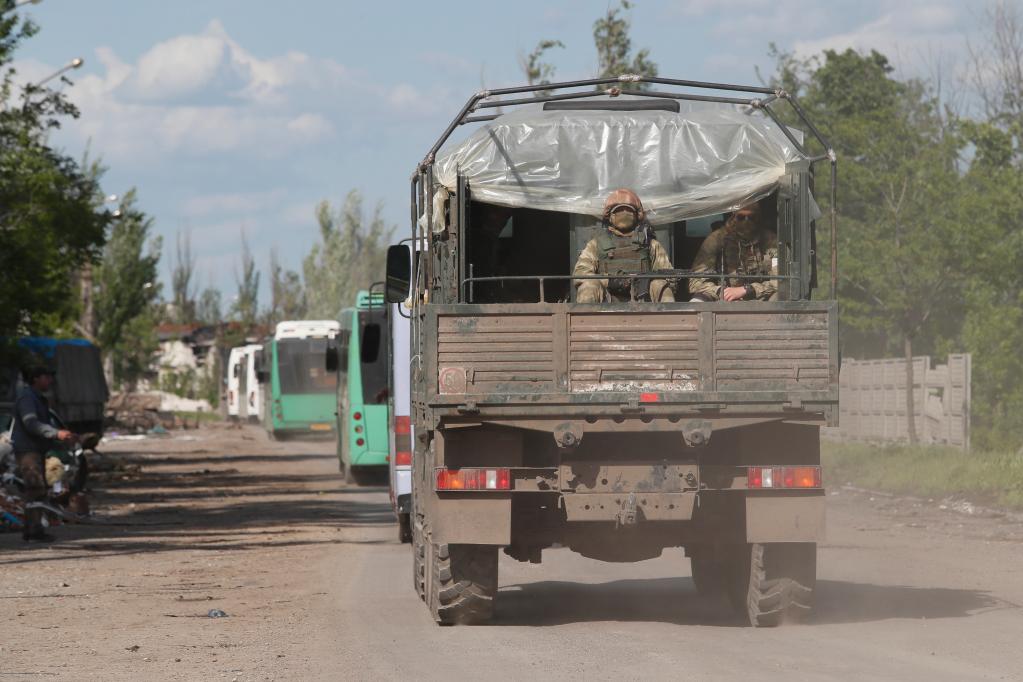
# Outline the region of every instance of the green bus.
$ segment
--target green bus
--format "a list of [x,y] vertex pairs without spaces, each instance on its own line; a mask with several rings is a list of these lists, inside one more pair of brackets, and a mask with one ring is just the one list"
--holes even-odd
[[336,347],[336,362],[332,362],[338,371],[337,390],[337,450],[340,467],[348,483],[367,484],[386,480],[389,450],[388,419],[389,380],[388,321],[383,294],[359,291],[355,307],[342,311],[341,328]]
[[334,431],[336,376],[325,367],[324,358],[328,342],[339,334],[340,326],[337,321],[303,320],[282,322],[277,325],[274,337],[264,347],[258,373],[259,381],[265,385],[263,418],[265,426],[271,438],[333,437]]

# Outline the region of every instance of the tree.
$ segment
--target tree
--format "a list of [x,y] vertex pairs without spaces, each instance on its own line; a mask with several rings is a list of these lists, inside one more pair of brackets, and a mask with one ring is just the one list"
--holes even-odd
[[1023,12],[1017,3],[1006,0],[998,0],[987,7],[984,15],[983,38],[979,46],[969,45],[972,82],[975,92],[982,103],[986,120],[1009,131],[1016,136],[1015,156],[1018,160],[1023,151],[1019,144],[1019,138],[1023,133]]
[[[876,51],[865,55],[849,49],[844,52],[826,51],[821,58],[801,62],[788,58],[782,59],[776,82],[790,89],[828,138],[841,159],[850,159],[842,167],[839,290],[844,324],[860,333],[843,347],[847,358],[862,350],[900,351],[905,358],[907,386],[913,383],[912,359],[919,341],[932,349],[954,334],[954,321],[962,315],[960,293],[965,285],[962,266],[963,218],[959,210],[962,189],[957,167],[962,139],[950,133],[938,103],[923,82],[896,80],[887,59]],[[905,391],[909,441],[916,442],[914,392]],[[828,196],[826,179],[818,183],[818,196]]]
[[280,265],[276,249],[272,249],[270,255],[271,293],[271,304],[268,314],[268,322],[271,327],[282,320],[295,319],[301,319],[305,316],[306,304],[301,278],[297,272],[286,270]]
[[156,304],[161,292],[157,278],[161,247],[161,239],[152,235],[153,220],[136,207],[136,191],[131,189],[122,199],[119,218],[114,221],[95,276],[98,287],[95,303],[98,323],[97,337],[114,385],[123,385],[132,390],[149,369],[152,356],[158,346],[154,331],[157,317]]
[[[564,48],[564,44],[559,40],[541,40],[529,55],[520,57],[520,66],[530,85],[545,85],[550,83],[556,70],[554,65],[543,60],[546,52],[554,48]],[[550,91],[539,91],[538,94],[546,94]]]
[[196,322],[208,326],[214,326],[219,324],[223,321],[222,308],[222,295],[219,289],[212,287],[206,287],[199,296],[196,313]]
[[78,115],[78,110],[58,91],[32,85],[21,88],[17,98],[12,63],[17,47],[37,33],[39,27],[15,13],[13,0],[1,0],[0,5],[0,68],[3,72],[0,88],[0,263],[0,338],[26,334],[73,333],[77,304],[75,272],[80,265],[99,256],[111,214],[96,207],[93,200],[98,193],[98,176],[86,174],[74,160],[48,146],[47,132],[60,126],[61,120]]
[[236,273],[237,294],[232,306],[232,315],[248,329],[256,323],[258,312],[258,295],[260,274],[256,268],[255,262],[243,230],[241,236],[241,274]]
[[967,290],[968,307],[963,324],[962,341],[974,356],[973,424],[974,442],[985,448],[1023,450],[1023,357],[1018,350],[1023,344],[1023,160],[1023,14],[1018,4],[1001,0],[987,7],[980,46],[970,45],[972,83],[976,97],[982,105],[978,118],[963,123],[963,133],[975,152],[964,182],[969,203],[965,210],[970,219],[969,240],[964,251],[966,265],[974,275]]
[[[598,78],[614,78],[624,74],[634,74],[645,77],[656,77],[658,73],[657,65],[649,59],[649,50],[643,49],[633,55],[631,39],[629,33],[631,27],[629,19],[624,15],[632,8],[632,3],[627,0],[621,0],[620,6],[608,8],[605,15],[594,23],[593,33],[598,59]],[[646,84],[631,84],[629,89],[646,89]]]
[[309,315],[314,318],[337,319],[343,308],[354,303],[357,292],[384,278],[386,251],[395,227],[386,225],[381,214],[382,206],[378,203],[368,221],[364,214],[362,196],[354,189],[347,196],[340,210],[335,211],[327,201],[321,202],[317,208],[316,215],[320,230],[320,242],[315,244],[303,262],[303,274]]
[[192,283],[195,267],[195,260],[191,247],[190,233],[186,232],[183,236],[179,231],[176,240],[175,260],[172,271],[171,282],[173,297],[173,311],[174,321],[180,324],[190,324],[196,322],[196,293]]

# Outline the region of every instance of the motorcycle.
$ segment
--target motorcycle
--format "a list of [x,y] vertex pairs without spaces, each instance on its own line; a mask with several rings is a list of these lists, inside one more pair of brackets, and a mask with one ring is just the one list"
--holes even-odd
[[[46,453],[48,493],[45,501],[32,502],[24,505],[24,509],[41,508],[50,516],[65,520],[73,520],[89,515],[88,501],[84,494],[89,474],[89,466],[86,450],[94,451],[100,440],[100,435],[91,433],[79,436],[71,443],[54,448]],[[8,430],[6,439],[0,439],[0,484],[20,497],[25,484],[17,474]],[[60,429],[66,429],[64,423],[57,414],[51,411],[51,419],[54,426]],[[50,462],[55,459],[59,465]]]

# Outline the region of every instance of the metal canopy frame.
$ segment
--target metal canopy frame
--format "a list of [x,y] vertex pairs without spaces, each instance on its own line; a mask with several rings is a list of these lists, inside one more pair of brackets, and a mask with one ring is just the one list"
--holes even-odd
[[[472,95],[420,162],[411,178],[413,203],[413,229],[415,233],[417,220],[416,199],[422,191],[427,214],[432,212],[431,189],[425,186],[432,176],[428,171],[435,161],[437,153],[460,125],[495,120],[500,114],[473,115],[479,110],[536,104],[545,102],[630,95],[648,98],[661,98],[740,105],[763,111],[812,165],[827,160],[830,166],[830,251],[831,271],[830,298],[835,299],[837,291],[837,156],[829,142],[809,119],[793,96],[784,90],[760,86],[748,86],[625,74],[614,78],[602,78],[484,90]],[[779,118],[772,105],[780,101],[786,102],[812,136],[826,150],[822,154],[811,156]],[[667,86],[675,88],[732,92],[749,97],[696,94],[692,92],[647,91],[622,88],[624,84],[639,83]],[[563,92],[559,94],[541,94],[570,89],[596,86],[612,86],[605,90],[594,89],[581,92]],[[532,96],[512,99],[498,99],[505,96],[527,94]],[[427,225],[432,224],[428,214]]]

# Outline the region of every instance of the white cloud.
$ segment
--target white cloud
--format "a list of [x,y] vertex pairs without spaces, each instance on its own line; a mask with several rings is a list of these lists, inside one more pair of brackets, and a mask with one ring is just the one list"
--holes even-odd
[[[170,162],[170,156],[198,159],[232,153],[263,160],[286,158],[299,148],[322,144],[340,136],[353,135],[369,120],[376,126],[403,121],[447,106],[444,92],[428,97],[406,83],[386,84],[334,60],[315,58],[296,50],[264,58],[256,56],[237,43],[218,20],[211,21],[201,32],[176,36],[155,44],[134,62],[126,62],[110,47],[100,47],[94,52],[99,69],[92,65],[91,73],[75,78],[75,86],[66,91],[83,112],[81,119],[69,123],[66,130],[81,143],[88,141],[112,164]],[[56,67],[36,62],[18,63],[22,80],[30,81],[51,74]]]
[[280,189],[269,192],[245,192],[223,193],[193,196],[184,201],[181,207],[181,213],[188,218],[200,218],[211,215],[224,214],[235,214],[253,212],[258,212],[275,205],[283,198],[284,192]]

